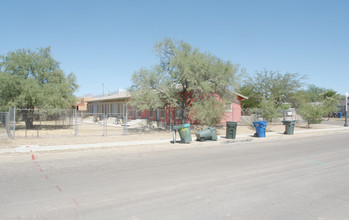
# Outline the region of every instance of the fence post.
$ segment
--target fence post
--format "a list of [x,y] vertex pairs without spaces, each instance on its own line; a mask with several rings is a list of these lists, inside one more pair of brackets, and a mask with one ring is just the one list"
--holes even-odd
[[8,137],[11,137],[11,133],[10,126],[11,121],[9,120],[11,120],[10,117],[10,107],[9,105],[9,110],[6,114],[5,124],[7,135],[8,133]]
[[126,104],[126,114],[125,129],[125,133],[127,136],[128,132],[128,104]]
[[170,105],[170,134],[172,130],[172,110]]
[[16,107],[14,107],[14,109],[13,116],[14,114],[13,119],[13,138],[15,138],[15,132],[16,118]]
[[103,118],[103,136],[105,136],[105,126],[106,122],[105,119],[106,121],[105,117],[105,113],[102,114]]
[[109,116],[107,112],[105,119],[105,136],[107,136],[108,126],[108,118]]
[[78,136],[78,129],[77,114],[77,105],[76,103],[75,112],[75,136]]

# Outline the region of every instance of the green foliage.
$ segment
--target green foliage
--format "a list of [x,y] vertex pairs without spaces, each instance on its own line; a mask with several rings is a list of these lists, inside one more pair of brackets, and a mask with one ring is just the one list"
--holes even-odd
[[296,91],[292,97],[290,101],[291,102],[293,107],[297,108],[301,108],[299,107],[302,106],[303,103],[308,103],[309,98],[307,97],[309,97],[306,91],[304,90],[298,90],[300,91]]
[[214,125],[220,124],[221,120],[224,115],[225,111],[225,107],[223,103],[218,100],[217,100],[215,96],[211,96],[206,98],[202,100],[198,100],[194,102],[190,110],[190,115],[193,115],[193,120],[196,121],[200,122],[201,125],[212,126],[216,126]]
[[269,101],[274,107],[276,109],[284,103],[290,101],[296,91],[300,89],[303,84],[305,77],[300,75],[297,73],[289,73],[281,74],[280,72],[267,70],[260,71],[262,72],[257,72],[254,77],[246,76],[245,82],[242,88],[242,93],[250,98],[243,103],[244,107],[261,107],[261,103],[264,99]]
[[297,73],[289,73],[281,74],[280,72],[267,70],[265,70],[256,73],[253,77],[249,76],[245,76],[244,84],[240,88],[239,92],[249,97],[249,100],[242,100],[242,109],[259,109],[262,116],[266,121],[271,122],[277,118],[282,117],[282,112],[291,106],[284,104],[293,100],[294,95],[299,89],[303,84],[304,76],[301,76]]
[[0,105],[1,110],[8,109],[8,106],[16,107],[20,109],[49,108],[70,108],[75,102],[75,97],[73,94],[78,87],[75,75],[71,72],[67,77],[59,67],[59,63],[52,58],[50,53],[50,48],[41,48],[35,51],[33,51],[24,49],[13,52],[9,52],[6,56],[0,56],[0,80],[1,78],[0,93],[1,98]]
[[340,103],[341,95],[337,94],[337,92],[333,90],[329,89],[327,90],[326,90],[321,93],[320,94],[321,99],[324,105],[324,109],[327,114],[331,112],[336,112],[338,109],[337,105]]
[[132,85],[130,89],[132,98],[130,104],[143,110],[170,105],[173,107],[184,109],[182,117],[183,120],[188,119],[190,110],[192,108],[193,100],[201,100],[200,106],[205,106],[204,102],[211,100],[202,97],[209,97],[217,93],[224,101],[231,102],[233,96],[231,92],[237,85],[235,80],[235,76],[239,68],[228,61],[224,61],[208,53],[201,53],[199,49],[193,48],[187,43],[183,41],[174,41],[166,37],[165,39],[156,43],[154,48],[160,60],[159,64],[149,69],[143,68],[133,74],[132,79]]
[[260,104],[261,96],[258,94],[254,92],[254,86],[253,86],[250,84],[244,84],[246,85],[242,85],[239,90],[239,93],[243,94],[243,95],[248,97],[248,99],[244,100],[241,101],[241,108],[244,109],[251,109],[258,108]]
[[313,105],[308,103],[304,103],[298,110],[298,114],[300,114],[304,120],[306,120],[308,124],[308,126],[309,128],[311,124],[318,124],[322,122],[322,115],[325,114],[324,107],[322,104],[317,105]]
[[259,109],[260,113],[265,121],[269,122],[273,122],[273,118],[274,119],[282,117],[283,108],[281,108],[281,105],[279,108],[275,108],[274,103],[271,101],[264,98],[263,98],[260,104],[260,108]]
[[310,84],[305,92],[306,96],[308,102],[313,102],[311,103],[317,102],[321,102],[323,99],[324,95],[322,95],[326,90],[325,88],[321,88],[316,86],[312,84],[311,85]]
[[293,102],[294,106],[298,108],[298,112],[302,117],[303,119],[307,121],[308,125],[313,124],[319,124],[322,120],[322,116],[332,112],[336,112],[338,110],[337,107],[340,101],[341,97],[336,91],[329,89],[321,88],[314,85],[310,85],[307,90],[303,90],[299,91],[294,95]]

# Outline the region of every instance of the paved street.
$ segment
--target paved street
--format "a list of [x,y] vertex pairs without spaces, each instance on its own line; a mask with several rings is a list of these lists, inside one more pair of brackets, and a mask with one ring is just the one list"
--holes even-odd
[[247,143],[228,143],[218,146],[206,145],[198,147],[188,145],[188,149],[177,149],[175,144],[172,149],[165,150],[120,152],[112,149],[65,152],[40,152],[20,154],[0,155],[0,219],[293,219],[349,219],[349,131],[312,136],[282,137],[263,141],[257,140]]

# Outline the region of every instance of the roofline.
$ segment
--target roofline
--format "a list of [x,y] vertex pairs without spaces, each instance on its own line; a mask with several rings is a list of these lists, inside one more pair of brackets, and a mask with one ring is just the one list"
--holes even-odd
[[248,98],[248,97],[238,93],[234,92],[233,91],[234,94],[242,98],[247,100]]
[[[124,94],[120,94],[109,96],[98,98],[93,99],[89,100],[87,100],[85,101],[89,103],[92,102],[106,101],[119,100],[130,99],[131,97],[132,96],[128,93],[122,93]],[[235,95],[247,100],[249,98],[241,94],[234,92],[232,93],[235,94]]]
[[92,99],[85,102],[92,102],[105,101],[118,100],[122,100],[131,98],[131,95],[128,93],[123,93],[125,94],[120,94],[109,96],[98,98]]

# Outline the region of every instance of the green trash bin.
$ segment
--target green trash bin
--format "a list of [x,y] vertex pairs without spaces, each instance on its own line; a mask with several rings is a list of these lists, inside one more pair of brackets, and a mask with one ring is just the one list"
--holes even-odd
[[237,122],[229,121],[227,121],[226,124],[226,138],[229,139],[234,139],[236,138]]
[[285,130],[284,134],[291,135],[295,134],[294,133],[295,120],[285,120],[283,121],[282,121],[285,126]]
[[180,133],[181,142],[184,143],[190,143],[192,141],[190,128],[190,124],[188,124],[190,123],[184,124],[178,125],[173,127],[175,133],[178,129],[179,135]]
[[209,127],[205,129],[197,132],[195,133],[198,141],[204,141],[208,140],[217,141],[217,135],[216,128],[214,127]]

